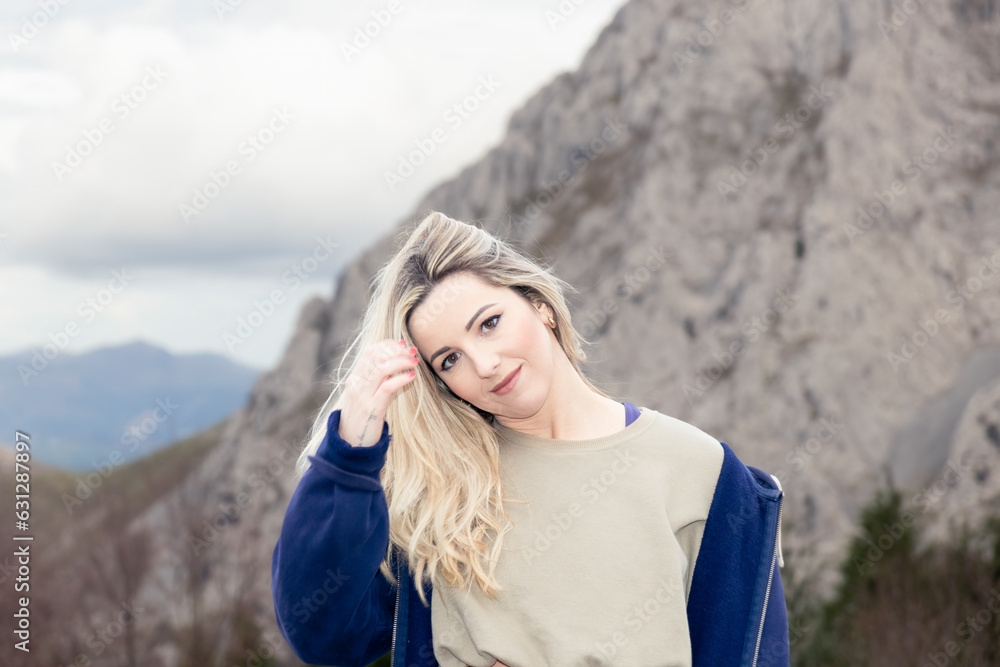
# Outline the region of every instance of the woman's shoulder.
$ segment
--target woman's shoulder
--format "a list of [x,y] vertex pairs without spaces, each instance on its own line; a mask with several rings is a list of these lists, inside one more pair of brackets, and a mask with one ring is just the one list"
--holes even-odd
[[701,451],[705,453],[713,453],[718,456],[722,457],[722,446],[719,440],[697,426],[683,420],[648,407],[640,407],[641,413],[647,413],[651,423],[651,427],[655,433],[669,437],[672,444]]
[[690,481],[699,481],[713,488],[721,470],[724,458],[724,448],[719,440],[695,425],[680,419],[646,407],[640,409],[650,421],[648,435],[667,449],[671,459]]

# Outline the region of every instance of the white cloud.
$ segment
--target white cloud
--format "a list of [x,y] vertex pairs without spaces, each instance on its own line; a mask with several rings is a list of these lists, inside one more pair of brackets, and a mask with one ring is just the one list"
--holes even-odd
[[[3,295],[5,309],[27,314],[16,337],[0,339],[0,355],[41,342],[66,307],[60,295],[91,289],[113,268],[127,264],[144,275],[160,275],[121,304],[122,314],[92,330],[93,345],[134,334],[170,347],[224,350],[213,332],[198,341],[198,329],[216,332],[232,314],[219,300],[239,302],[255,295],[257,275],[295,260],[319,233],[332,233],[346,250],[356,251],[400,221],[428,188],[451,176],[501,140],[511,113],[558,72],[574,67],[623,0],[585,2],[555,31],[544,15],[558,3],[400,2],[402,9],[350,63],[341,49],[384,3],[267,5],[244,2],[220,20],[210,3],[69,3],[15,54],[6,43],[0,53],[0,230],[8,235],[0,247],[0,263],[30,270],[32,287]],[[447,140],[394,192],[385,187],[384,173],[436,127],[447,129]],[[179,210],[229,162],[236,161],[241,169],[198,216],[186,224]],[[442,114],[475,90],[481,77],[491,77],[501,84],[459,127],[447,126]],[[250,135],[265,132],[274,109],[287,109],[295,118],[250,160],[241,147]],[[0,15],[5,36],[38,8],[34,3],[13,2]],[[52,166],[72,152],[89,152],[61,181]],[[274,362],[286,342],[275,337],[258,356]],[[287,308],[281,330],[290,331],[298,306]],[[53,320],[42,312],[62,312]]]

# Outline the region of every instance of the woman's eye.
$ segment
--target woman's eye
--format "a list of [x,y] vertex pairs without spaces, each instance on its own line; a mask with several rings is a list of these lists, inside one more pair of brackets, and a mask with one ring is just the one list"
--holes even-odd
[[[481,328],[487,332],[494,331],[501,316],[498,314],[487,319],[481,324]],[[454,365],[454,361],[450,364],[448,364],[448,359],[458,354],[453,352],[442,359],[441,370],[443,371],[447,371]],[[487,324],[492,323],[492,325],[487,328]]]

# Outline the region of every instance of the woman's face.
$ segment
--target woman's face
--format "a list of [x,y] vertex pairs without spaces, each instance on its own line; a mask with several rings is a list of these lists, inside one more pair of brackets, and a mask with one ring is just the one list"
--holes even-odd
[[[553,330],[547,323],[551,310],[546,306],[536,307],[514,290],[490,285],[471,273],[461,272],[450,275],[439,283],[410,315],[409,330],[421,357],[456,395],[481,409],[494,415],[516,419],[535,415],[548,395],[555,367],[554,355],[562,352]],[[497,393],[496,389],[510,376],[512,380]]]

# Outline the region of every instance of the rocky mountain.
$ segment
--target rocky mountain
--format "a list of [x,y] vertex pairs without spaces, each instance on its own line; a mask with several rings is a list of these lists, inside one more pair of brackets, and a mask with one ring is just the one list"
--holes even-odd
[[[482,225],[546,262],[579,290],[572,298],[576,324],[595,342],[587,372],[610,393],[688,421],[732,446],[745,462],[777,474],[786,492],[783,554],[795,573],[829,591],[861,506],[890,481],[904,490],[942,538],[962,523],[996,511],[1000,502],[1000,151],[1000,19],[994,2],[893,3],[631,0],[602,32],[577,70],[557,76],[512,115],[505,138],[482,158],[428,193],[399,228],[434,210]],[[242,584],[254,599],[261,628],[274,629],[267,568],[292,486],[293,456],[328,388],[324,384],[365,308],[370,277],[393,251],[394,231],[363,253],[339,277],[333,301],[311,300],[279,366],[258,380],[247,405],[231,418],[223,442],[189,481],[212,489],[205,502],[217,528],[203,554],[213,565],[207,604],[227,605],[237,558],[254,560],[258,575]],[[225,509],[241,491],[253,500],[230,521]],[[143,519],[152,526],[168,514],[160,506]]]

